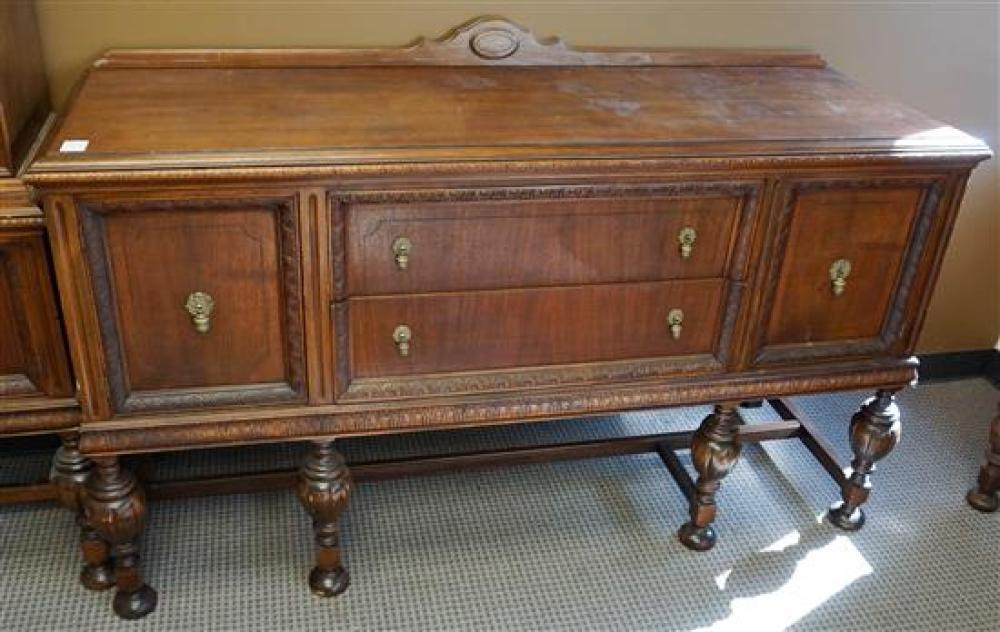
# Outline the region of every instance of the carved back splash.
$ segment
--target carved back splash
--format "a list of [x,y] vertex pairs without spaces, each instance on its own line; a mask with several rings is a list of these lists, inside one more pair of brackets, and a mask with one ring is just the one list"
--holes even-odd
[[557,37],[538,38],[529,30],[502,17],[482,16],[471,20],[434,39],[419,38],[408,46],[397,48],[353,49],[243,49],[111,50],[96,62],[94,66],[135,67],[301,67],[305,66],[322,67],[383,65],[434,65],[467,66],[490,65],[533,66],[772,66],[819,68],[825,67],[825,60],[810,51],[771,49],[649,48],[643,49],[573,48]]

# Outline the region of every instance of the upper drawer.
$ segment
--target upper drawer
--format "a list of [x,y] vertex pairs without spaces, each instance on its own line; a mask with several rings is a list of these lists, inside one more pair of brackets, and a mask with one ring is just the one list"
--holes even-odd
[[741,209],[747,206],[752,184],[726,184],[577,187],[357,193],[343,197],[338,212],[346,213],[347,293],[352,296],[440,291],[720,277],[725,274]]

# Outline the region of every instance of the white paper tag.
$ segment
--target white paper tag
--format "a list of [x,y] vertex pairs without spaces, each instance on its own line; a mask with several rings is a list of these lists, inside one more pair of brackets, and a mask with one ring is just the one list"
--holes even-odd
[[73,139],[69,140],[64,140],[61,144],[59,149],[60,153],[76,153],[85,152],[89,144],[89,140],[81,139]]

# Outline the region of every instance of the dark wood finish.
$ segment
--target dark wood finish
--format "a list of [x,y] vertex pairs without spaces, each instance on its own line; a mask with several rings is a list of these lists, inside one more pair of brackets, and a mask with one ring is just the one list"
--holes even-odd
[[711,549],[716,544],[717,536],[713,526],[716,514],[715,496],[721,485],[721,481],[735,466],[741,453],[741,443],[739,439],[739,426],[741,422],[734,404],[717,405],[713,413],[707,416],[692,437],[691,448],[691,458],[698,475],[690,502],[690,520],[681,527],[677,534],[681,543],[692,550],[703,551]]
[[879,390],[874,397],[868,399],[851,419],[850,428],[850,442],[854,457],[851,464],[851,471],[842,487],[842,500],[831,507],[828,517],[835,526],[848,531],[859,530],[863,525],[866,518],[861,506],[868,498],[872,487],[870,477],[876,462],[885,457],[897,444],[901,432],[900,415],[892,390]]
[[1000,499],[997,494],[1000,490],[1000,405],[998,405],[998,413],[990,425],[988,443],[985,457],[985,461],[980,470],[976,487],[970,490],[967,496],[968,503],[977,510],[985,512],[995,512],[1000,506]]
[[[423,197],[413,193],[377,203],[347,203],[347,293],[353,296],[421,292],[667,280],[725,276],[743,196],[727,194],[733,185],[699,186],[700,195],[684,195],[683,187],[672,197],[631,197],[637,194],[656,194],[656,188],[610,187],[605,191],[581,189],[578,197],[554,197],[574,191],[542,188],[511,191],[507,200],[479,201],[472,193],[466,201],[449,191],[450,201],[404,202]],[[399,267],[392,252],[393,242],[403,236],[412,242],[412,254],[405,269]],[[687,227],[695,230],[697,236],[688,258],[681,255],[678,234]],[[620,197],[584,197],[587,193]],[[661,187],[661,192],[669,194],[671,187]],[[524,201],[512,202],[519,193]]]
[[18,176],[29,160],[31,148],[50,113],[49,92],[36,17],[34,2],[20,1],[0,2],[0,178]]
[[97,533],[102,540],[110,544],[114,562],[114,573],[116,588],[113,604],[115,614],[126,619],[138,619],[152,612],[156,607],[157,594],[143,579],[139,563],[137,539],[144,528],[147,510],[145,496],[134,475],[120,466],[118,459],[111,457],[95,459],[96,467],[86,482],[83,506],[86,521]]
[[88,522],[83,511],[86,482],[94,468],[94,463],[79,452],[79,436],[77,432],[65,432],[60,435],[62,445],[58,448],[54,457],[50,475],[50,481],[58,501],[76,515],[81,531],[80,545],[84,563],[80,578],[81,583],[88,589],[98,591],[111,588],[115,582],[110,561],[110,553],[108,545]]
[[57,491],[51,483],[33,483],[11,486],[0,487],[0,506],[28,503],[57,501]]
[[[321,490],[307,503],[326,542],[339,506],[327,484],[338,468],[328,442],[346,436],[525,422],[690,403],[724,404],[692,439],[699,478],[682,539],[699,548],[711,546],[715,491],[739,452],[737,402],[802,393],[863,388],[891,394],[917,378],[912,353],[969,173],[990,151],[982,142],[853,84],[811,55],[664,51],[578,51],[498,19],[472,21],[439,41],[386,51],[220,51],[112,52],[94,65],[26,177],[42,194],[83,411],[81,449],[91,456],[289,440],[320,441],[306,466],[303,486]],[[857,521],[872,464],[891,449],[895,409],[880,394],[853,422],[854,472],[843,484],[845,504],[831,519]],[[219,295],[211,326],[184,313],[184,296],[196,290]],[[322,542],[316,590],[330,593],[340,586],[332,546]],[[800,424],[794,432],[833,474],[835,461],[815,433]],[[675,232],[691,222],[698,235],[691,259],[679,262]],[[846,284],[831,285],[830,264],[839,257],[852,260]],[[676,339],[666,316],[675,305],[685,313]],[[405,357],[392,334],[401,323],[410,327]],[[392,243],[409,238],[402,270]],[[61,151],[65,140],[87,140],[85,151]]]
[[322,597],[332,597],[345,591],[349,584],[349,575],[342,563],[339,542],[338,519],[345,509],[353,486],[351,475],[342,457],[333,447],[333,441],[318,441],[313,444],[302,467],[297,488],[298,498],[312,518],[316,545],[316,565],[309,574],[309,584],[313,593]]

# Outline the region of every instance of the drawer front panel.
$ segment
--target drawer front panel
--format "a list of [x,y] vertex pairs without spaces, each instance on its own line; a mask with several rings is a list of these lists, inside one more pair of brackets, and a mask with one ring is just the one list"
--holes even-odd
[[765,311],[759,361],[876,353],[885,349],[895,334],[887,330],[892,306],[904,304],[908,283],[901,282],[907,257],[919,255],[920,239],[912,238],[919,224],[927,225],[938,204],[937,187],[927,182],[862,182],[807,184],[791,188],[784,203],[787,231],[783,247],[778,245],[780,267],[770,293],[770,308]]
[[298,304],[300,289],[296,221],[292,204],[250,200],[244,201],[139,202],[107,208],[85,207],[87,248],[97,281],[97,301],[116,410],[127,412],[182,407],[206,407],[268,401],[298,401],[305,394],[301,374],[302,316],[286,306]]
[[[714,353],[724,280],[697,280],[672,282],[366,298],[350,299],[348,309],[351,376],[360,378],[592,362]],[[395,333],[402,324],[409,329],[408,349],[402,351]],[[668,319],[672,309],[684,312],[674,338]]]
[[537,198],[522,199],[439,201],[430,200],[408,201],[401,193],[398,203],[347,202],[346,206],[348,294],[353,296],[421,292],[649,281],[724,276],[734,238],[734,232],[745,193],[704,192],[697,195],[545,198],[545,190],[536,191]]

